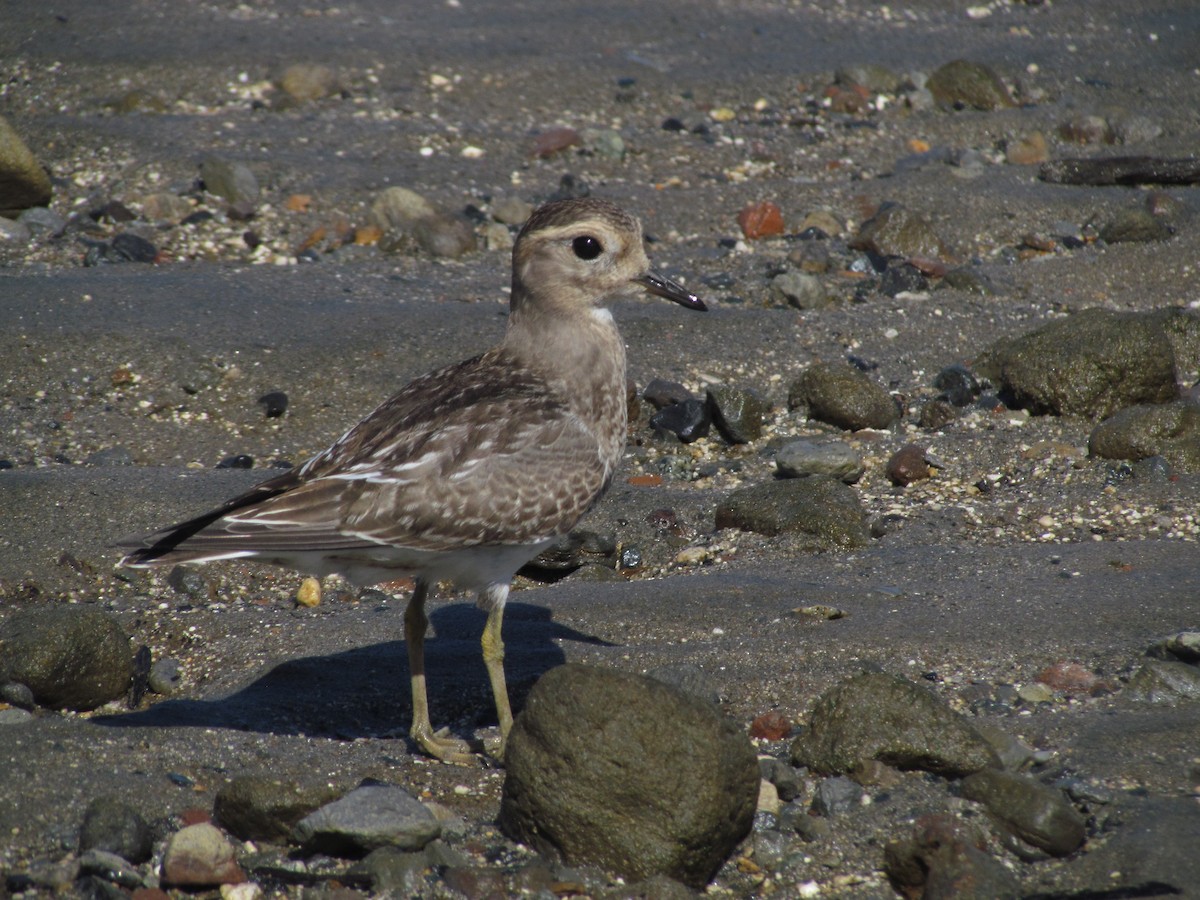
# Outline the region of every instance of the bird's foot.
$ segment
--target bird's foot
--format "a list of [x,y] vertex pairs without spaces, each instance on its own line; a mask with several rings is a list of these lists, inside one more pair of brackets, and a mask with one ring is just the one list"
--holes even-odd
[[478,761],[476,749],[468,742],[449,737],[446,728],[433,733],[432,728],[419,729],[414,727],[411,736],[421,751],[430,756],[447,763],[464,766],[475,766]]

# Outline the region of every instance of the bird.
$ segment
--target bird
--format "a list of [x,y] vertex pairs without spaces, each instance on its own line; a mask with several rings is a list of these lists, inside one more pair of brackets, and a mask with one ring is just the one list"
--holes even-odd
[[547,202],[532,213],[514,241],[509,315],[501,342],[483,353],[414,379],[314,457],[197,517],[117,544],[127,552],[119,564],[137,568],[229,560],[252,560],[290,568],[318,578],[337,573],[360,588],[410,577],[415,584],[404,614],[412,709],[410,736],[419,751],[449,763],[470,764],[476,747],[432,727],[426,689],[424,643],[428,620],[424,609],[431,586],[450,581],[460,590],[477,592],[477,605],[487,613],[480,643],[498,717],[500,741],[494,753],[501,760],[513,719],[504,673],[503,614],[515,572],[574,527],[610,487],[627,442],[626,349],[608,305],[618,297],[646,292],[700,312],[708,308],[699,297],[649,267],[640,220],[606,199],[587,197]]

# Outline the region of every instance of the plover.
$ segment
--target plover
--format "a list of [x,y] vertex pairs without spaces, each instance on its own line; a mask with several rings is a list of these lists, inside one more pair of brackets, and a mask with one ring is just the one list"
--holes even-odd
[[625,348],[606,302],[639,288],[698,311],[707,308],[697,296],[649,269],[639,220],[607,201],[589,198],[547,203],[532,213],[513,247],[510,313],[502,342],[481,355],[415,379],[315,457],[196,518],[117,545],[129,551],[122,564],[143,567],[235,559],[259,560],[318,576],[339,573],[361,587],[411,576],[416,584],[404,616],[412,692],[412,738],[425,753],[455,763],[474,758],[467,744],[434,731],[430,721],[424,671],[425,603],[430,585],[449,580],[462,589],[478,591],[478,605],[488,613],[481,643],[499,720],[501,754],[513,720],[503,670],[502,618],[514,572],[574,526],[610,486],[627,437]]

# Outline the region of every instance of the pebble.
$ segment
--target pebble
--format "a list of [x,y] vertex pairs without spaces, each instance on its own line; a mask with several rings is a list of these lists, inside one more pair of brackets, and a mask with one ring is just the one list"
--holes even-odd
[[407,850],[419,850],[441,834],[441,826],[425,806],[401,787],[385,784],[369,784],[355,789],[339,799],[319,808],[302,819],[296,826],[295,836],[308,853],[325,853],[333,855],[368,852],[380,846],[394,846]]
[[210,193],[222,198],[232,205],[241,205],[253,208],[258,202],[260,191],[258,179],[246,164],[210,155],[200,163],[200,176],[206,190]]
[[1146,652],[1158,659],[1174,660],[1194,664],[1200,663],[1200,631],[1181,631],[1155,644]]
[[967,367],[960,364],[952,364],[941,369],[933,379],[932,386],[941,392],[938,396],[957,407],[967,407],[983,392],[976,377]]
[[795,411],[801,411],[809,418],[825,422],[847,430],[855,431],[867,428],[888,429],[900,419],[900,412],[894,399],[887,391],[855,367],[843,364],[813,363],[790,385],[788,393],[788,409]]
[[791,478],[818,475],[826,475],[848,484],[857,483],[866,471],[862,456],[846,442],[838,440],[826,440],[814,441],[802,439],[789,442],[776,453],[775,464],[780,476]]
[[1160,218],[1143,208],[1128,208],[1120,211],[1100,229],[1100,238],[1108,244],[1125,243],[1142,243],[1167,240],[1173,235],[1172,229]]
[[141,887],[144,883],[142,875],[131,863],[115,853],[99,849],[90,849],[80,853],[79,862],[81,872],[98,876],[104,880],[129,888]]
[[1080,144],[1109,144],[1114,142],[1115,137],[1107,120],[1101,116],[1085,114],[1081,114],[1073,117],[1060,124],[1058,129],[1059,135],[1065,142]]
[[774,277],[770,283],[770,292],[777,302],[802,310],[827,308],[835,303],[837,298],[827,291],[821,279],[815,275],[803,272],[784,272]]
[[755,390],[727,385],[712,385],[707,389],[706,398],[713,422],[724,439],[731,445],[751,443],[763,434],[764,420],[770,413],[770,403]]
[[301,103],[325,98],[339,91],[340,85],[338,77],[332,69],[325,65],[312,63],[297,63],[288,66],[281,75],[278,83],[280,88],[290,100]]
[[842,482],[821,474],[805,478],[778,480],[738,489],[727,495],[716,507],[714,524],[717,529],[734,528],[770,536],[785,534],[802,535],[811,539],[814,546],[845,549],[866,546],[870,539],[866,513],[857,494]]
[[796,766],[806,766],[821,774],[851,773],[863,760],[876,759],[901,769],[919,769],[946,775],[963,775],[996,764],[995,753],[969,722],[928,690],[902,678],[883,673],[865,672],[840,683],[819,698],[811,713],[808,727],[791,745],[791,763]]
[[1039,131],[1035,131],[1009,142],[1006,148],[1006,161],[1013,165],[1034,165],[1046,162],[1049,158],[1049,148],[1044,134]]
[[867,251],[881,257],[924,257],[944,260],[952,257],[953,253],[926,217],[899,203],[888,202],[881,205],[877,212],[862,224],[857,235],[848,242],[852,249]]
[[572,865],[595,864],[631,881],[663,874],[701,890],[752,829],[760,782],[758,762],[748,737],[712,705],[645,676],[570,663],[551,670],[535,684],[511,732],[507,746],[499,823],[506,835]]
[[52,194],[52,185],[46,172],[6,117],[0,115],[0,216],[10,217],[29,207],[44,207],[49,204]]
[[1148,659],[1131,676],[1124,693],[1130,698],[1171,705],[1186,701],[1194,702],[1200,698],[1200,668],[1181,662]]
[[161,192],[147,195],[141,199],[142,217],[148,221],[156,223],[179,224],[193,212],[192,204],[185,198],[169,193]]
[[271,391],[259,397],[257,403],[263,407],[264,413],[267,418],[281,418],[286,412],[288,407],[289,401],[288,395],[282,391]]
[[32,690],[25,684],[14,681],[7,681],[0,684],[0,701],[25,710],[33,710],[37,706]]
[[26,227],[34,239],[55,238],[62,236],[67,227],[68,223],[66,218],[51,208],[38,206],[26,209],[17,217],[17,221]]
[[745,206],[738,214],[737,221],[744,237],[749,240],[756,240],[768,237],[783,235],[785,228],[782,212],[777,205],[769,201],[762,201]]
[[400,186],[394,186],[385,189],[378,194],[372,204],[370,215],[371,222],[384,231],[405,231],[418,220],[435,215],[436,210],[432,203],[416,192]]
[[712,423],[711,409],[707,402],[696,399],[690,399],[669,405],[664,407],[650,417],[649,425],[659,435],[673,434],[684,443],[691,443],[709,434]]
[[153,835],[149,826],[137,810],[129,804],[115,797],[101,796],[92,800],[85,811],[79,834],[79,848],[81,852],[102,851],[113,854],[136,865],[149,860],[153,847]]
[[27,685],[40,706],[58,709],[90,710],[126,695],[131,683],[133,668],[129,637],[113,614],[94,606],[82,605],[53,605],[18,609],[0,624],[0,645],[5,649],[0,661],[0,683],[13,681]]
[[792,730],[792,723],[787,717],[778,711],[771,711],[757,716],[752,720],[750,728],[750,736],[756,739],[773,740],[780,740],[787,736]]
[[477,240],[474,230],[469,223],[458,217],[442,213],[435,214],[418,220],[411,225],[410,232],[418,247],[433,257],[454,259],[476,250]]
[[245,880],[245,875],[237,862],[234,847],[220,830],[208,823],[199,823],[182,828],[168,839],[162,862],[162,881],[164,885],[183,887],[208,887],[224,884],[235,884]]
[[683,402],[694,398],[690,391],[680,383],[655,378],[646,385],[642,392],[642,398],[658,409],[674,404]]
[[959,109],[971,108],[982,110],[992,110],[1014,106],[1013,101],[1007,89],[997,74],[984,64],[958,59],[945,64],[932,73],[925,85],[939,105]]
[[522,226],[532,213],[533,209],[532,204],[514,195],[509,195],[493,200],[490,209],[491,214],[495,220],[505,225],[514,226]]
[[150,690],[162,696],[170,696],[182,685],[182,671],[178,661],[171,658],[161,658],[154,661],[150,668],[148,683]]
[[934,472],[929,463],[926,447],[910,443],[903,446],[889,457],[885,470],[890,481],[897,486],[906,486],[917,481],[931,478]]
[[213,814],[217,822],[231,834],[242,840],[281,843],[290,839],[298,823],[312,812],[337,798],[339,791],[321,780],[305,783],[289,778],[266,775],[242,775],[235,778],[217,792],[213,807]]
[[861,806],[864,794],[860,785],[848,777],[838,776],[824,779],[817,785],[810,808],[819,815],[827,817],[834,817],[851,811]]
[[992,816],[1023,841],[1054,856],[1064,856],[1077,850],[1086,838],[1085,821],[1060,790],[1043,785],[1027,777],[994,769],[987,769],[968,776],[961,784],[963,796],[982,804]]
[[572,147],[578,146],[581,142],[580,134],[574,129],[567,127],[555,127],[546,130],[536,136],[532,150],[532,156],[544,159],[557,154]]
[[32,239],[32,235],[28,227],[19,221],[7,218],[0,217],[0,242],[6,242],[14,244],[27,244]]

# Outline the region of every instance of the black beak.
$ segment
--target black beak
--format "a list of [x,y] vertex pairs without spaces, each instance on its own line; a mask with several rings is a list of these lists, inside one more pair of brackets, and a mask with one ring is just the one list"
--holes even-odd
[[649,271],[634,280],[652,294],[667,299],[694,310],[707,311],[707,306],[699,297],[687,291],[680,285],[651,271]]

